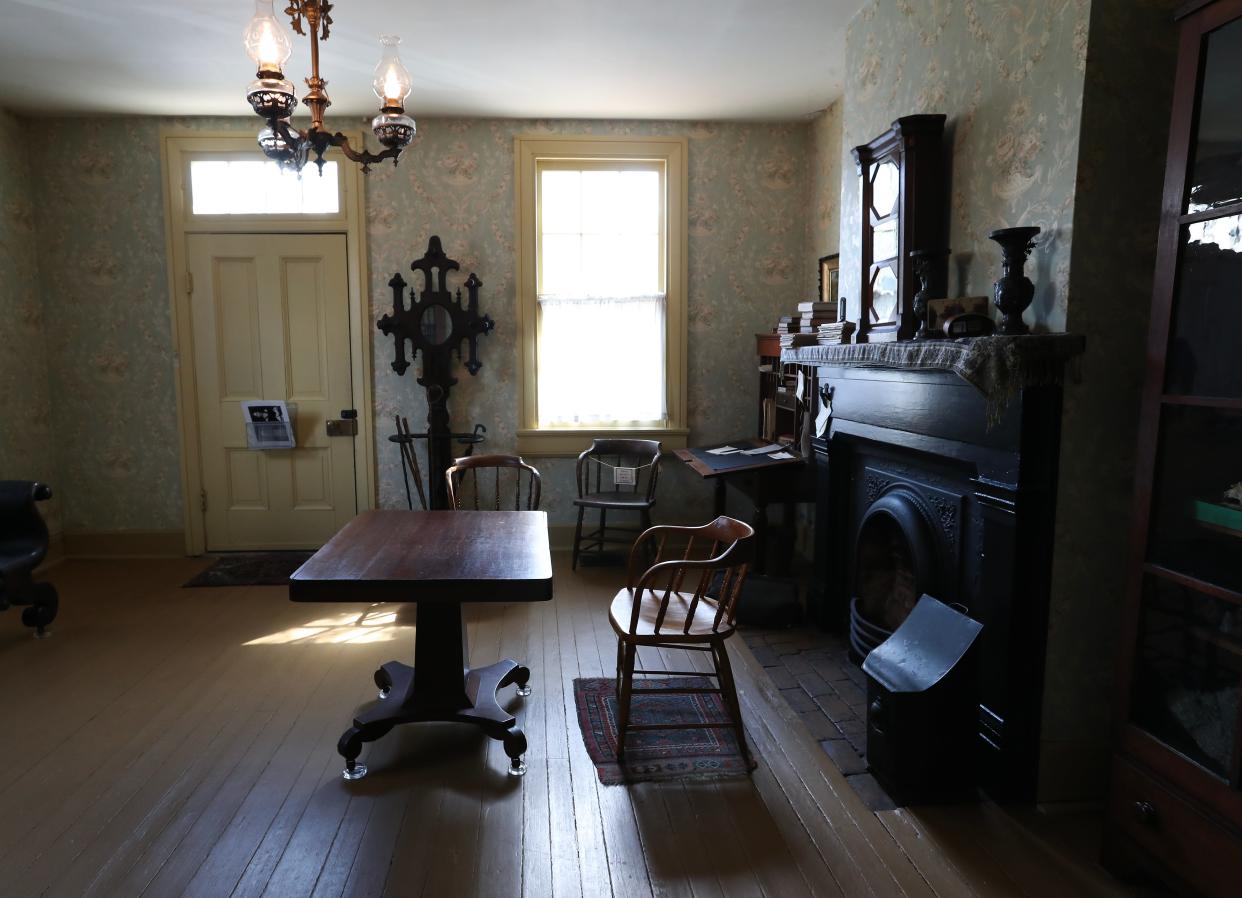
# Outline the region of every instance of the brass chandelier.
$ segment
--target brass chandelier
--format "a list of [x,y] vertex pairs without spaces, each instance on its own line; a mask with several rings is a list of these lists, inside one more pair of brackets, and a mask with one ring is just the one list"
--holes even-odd
[[375,163],[392,158],[394,165],[417,131],[415,121],[404,112],[404,102],[412,87],[411,77],[398,56],[399,37],[381,36],[382,54],[371,85],[381,102],[380,112],[372,121],[372,131],[385,149],[377,154],[353,149],[345,135],[324,130],[324,113],[331,103],[319,70],[319,42],[328,40],[333,6],[329,0],[290,0],[285,11],[295,32],[305,37],[309,28],[311,55],[311,75],[306,80],[308,91],[302,101],[311,111],[311,126],[303,132],[292,127],[289,118],[298,105],[293,85],[281,71],[292,50],[290,38],[274,12],[273,0],[256,0],[255,12],[244,34],[245,50],[257,66],[256,78],[249,86],[246,97],[255,113],[267,121],[257,140],[265,155],[285,168],[299,171],[308,163],[312,151],[321,174],[325,153],[332,147],[339,147],[348,159],[361,164],[365,173]]

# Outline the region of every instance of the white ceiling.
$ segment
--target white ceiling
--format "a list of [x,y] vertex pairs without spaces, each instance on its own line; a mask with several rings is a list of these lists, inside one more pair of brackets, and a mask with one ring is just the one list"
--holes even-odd
[[[401,35],[403,58],[415,81],[408,108],[412,115],[701,119],[789,119],[822,109],[841,93],[845,25],[863,0],[402,0],[337,0],[330,40],[322,46],[321,68],[336,114],[370,114],[377,106],[369,86],[381,32]],[[242,94],[253,73],[240,38],[253,10],[253,0],[0,0],[0,108],[31,115],[110,113],[233,115],[250,113]],[[285,72],[302,91],[309,64],[308,39],[293,35],[294,53]]]

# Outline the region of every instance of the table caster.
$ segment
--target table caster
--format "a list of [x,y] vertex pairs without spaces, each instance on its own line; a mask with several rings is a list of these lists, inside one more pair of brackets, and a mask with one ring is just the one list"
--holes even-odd
[[379,690],[378,694],[378,698],[382,700],[388,697],[392,686],[392,680],[388,672],[382,666],[375,670],[373,675],[373,679]]
[[522,758],[527,747],[526,737],[520,728],[514,727],[506,733],[503,739],[503,747],[510,760],[508,772],[512,776],[523,776],[526,772],[527,768]]
[[513,681],[517,686],[516,695],[524,697],[530,695],[533,690],[529,682],[530,676],[530,670],[524,666],[517,666],[512,673]]

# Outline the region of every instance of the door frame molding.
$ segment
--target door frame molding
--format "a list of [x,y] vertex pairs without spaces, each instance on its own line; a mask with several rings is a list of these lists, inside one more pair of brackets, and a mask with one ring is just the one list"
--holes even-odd
[[[322,216],[210,216],[194,220],[189,213],[186,175],[190,158],[210,153],[252,159],[257,153],[252,134],[233,131],[204,131],[168,128],[160,131],[160,144],[166,243],[167,274],[174,355],[174,382],[179,435],[186,553],[193,556],[205,553],[205,524],[198,498],[203,490],[193,340],[188,277],[187,239],[188,234],[287,233],[345,234],[350,331],[352,402],[358,413],[358,433],[355,439],[355,498],[358,512],[376,507],[376,452],[374,447],[371,332],[368,296],[368,261],[366,241],[364,180],[359,167],[348,163],[336,149],[328,156],[346,164],[340,165],[342,196],[341,213]],[[355,141],[362,140],[359,134],[348,134]]]

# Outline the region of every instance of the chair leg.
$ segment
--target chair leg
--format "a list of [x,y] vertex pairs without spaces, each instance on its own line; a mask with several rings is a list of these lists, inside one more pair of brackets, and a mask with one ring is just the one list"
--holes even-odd
[[575,570],[579,559],[580,550],[580,546],[582,538],[582,529],[585,507],[580,505],[578,509],[572,557],[571,570]]
[[[605,552],[606,548],[605,544],[607,540],[606,533],[606,508],[600,508],[600,519],[599,540],[597,548],[601,555]],[[599,563],[598,557],[596,562]]]
[[737,742],[744,761],[749,769],[755,766],[746,741],[740,706],[726,645],[722,641],[713,643],[713,653],[722,694],[727,708],[733,719]]
[[616,756],[619,763],[623,759],[626,731],[629,725],[630,709],[632,698],[632,684],[636,654],[636,646],[629,643],[624,643],[621,676],[621,690],[618,702],[618,720],[617,745]]
[[620,702],[621,690],[622,674],[624,662],[624,647],[625,643],[618,636],[617,643],[616,672],[615,685],[615,695]]

